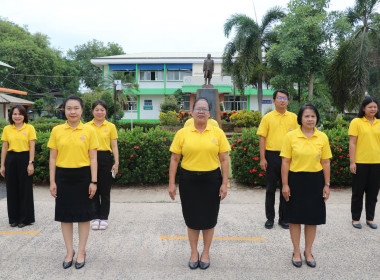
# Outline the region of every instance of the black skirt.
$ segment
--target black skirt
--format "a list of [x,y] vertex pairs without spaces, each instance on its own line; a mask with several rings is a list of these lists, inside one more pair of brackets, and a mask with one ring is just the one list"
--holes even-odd
[[91,171],[89,166],[78,168],[64,168],[56,167],[56,176],[57,194],[55,212],[55,221],[70,223],[75,222],[85,222],[90,221],[95,218],[95,205],[94,200],[89,198],[89,186],[91,179]]
[[219,211],[220,201],[219,193],[222,182],[222,176],[219,168],[212,171],[202,172],[190,171],[183,169],[181,169],[179,180],[179,189],[181,201],[183,217],[188,228],[196,230],[205,230],[213,228],[216,226]]
[[324,180],[323,171],[315,172],[293,172],[289,171],[289,178],[288,178],[290,190],[290,195],[289,201],[285,203],[285,212],[284,218],[285,222],[295,224],[315,225],[326,224],[326,208],[323,196]]

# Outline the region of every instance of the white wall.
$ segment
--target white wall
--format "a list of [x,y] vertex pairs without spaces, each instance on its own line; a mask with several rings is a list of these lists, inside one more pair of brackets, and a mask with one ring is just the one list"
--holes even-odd
[[[250,95],[250,110],[258,110],[258,106],[257,95]],[[263,115],[270,111],[272,111],[275,107],[271,101],[271,104],[264,104],[262,105],[262,109]],[[263,98],[263,100],[268,100],[272,101],[272,95],[264,95]]]
[[[164,95],[140,95],[140,118],[141,120],[146,119],[159,119],[160,109],[160,105],[164,100]],[[152,100],[152,102],[153,110],[144,110],[144,100]]]
[[125,119],[129,120],[131,119],[136,120],[138,115],[137,116],[137,112],[125,112],[123,118],[121,119]]

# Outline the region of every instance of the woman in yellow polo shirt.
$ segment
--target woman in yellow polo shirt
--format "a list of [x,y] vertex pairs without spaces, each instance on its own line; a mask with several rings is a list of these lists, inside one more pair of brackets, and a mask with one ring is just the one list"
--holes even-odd
[[26,110],[23,106],[17,105],[9,111],[9,119],[10,125],[4,127],[1,139],[3,142],[1,154],[1,166],[0,173],[6,180],[8,215],[10,226],[22,228],[35,222],[33,194],[33,183],[32,176],[34,172],[34,167],[35,145],[36,135],[34,127],[28,123],[28,115]]
[[[230,146],[223,131],[219,128],[207,123],[207,121],[210,116],[210,104],[206,98],[201,97],[194,102],[193,111],[194,125],[183,128],[177,132],[170,148],[172,153],[169,171],[169,194],[172,200],[175,200],[176,192],[175,177],[181,156],[183,156],[179,180],[179,188],[183,215],[188,229],[188,234],[191,250],[191,255],[188,266],[192,269],[198,268],[207,269],[210,265],[210,259],[209,252],[218,216],[220,201],[226,197],[227,193],[228,171],[229,166],[228,161],[228,153]],[[203,253],[200,256],[197,248],[199,236],[201,229],[203,233],[204,245]],[[220,170],[219,165],[221,166],[222,172]]]
[[280,154],[282,158],[282,166],[281,170],[283,187],[282,192],[286,202],[285,207],[284,219],[289,224],[292,243],[294,248],[292,258],[292,264],[297,267],[302,267],[300,244],[301,228],[301,224],[304,224],[305,244],[304,254],[307,266],[315,267],[316,263],[312,253],[312,247],[316,234],[317,225],[326,224],[326,208],[325,203],[329,197],[330,192],[329,188],[330,184],[330,159],[332,156],[328,138],[324,133],[316,129],[316,125],[319,120],[319,113],[315,106],[311,104],[305,104],[300,108],[297,118],[298,123],[301,127],[286,134]]
[[361,229],[360,219],[363,206],[363,197],[365,192],[366,224],[373,229],[377,229],[377,225],[373,223],[375,213],[375,209],[380,186],[380,115],[378,103],[373,97],[366,97],[362,103],[359,112],[358,117],[352,120],[349,129],[349,142],[350,170],[353,174],[352,183],[352,197],[351,202],[352,224],[354,228]]
[[67,120],[65,124],[59,125],[53,128],[48,144],[50,151],[50,159],[49,163],[50,175],[50,191],[56,202],[55,211],[55,220],[61,222],[61,227],[67,252],[63,265],[64,269],[71,267],[75,252],[73,249],[73,223],[78,221],[79,245],[75,268],[80,269],[85,265],[85,258],[86,254],[85,250],[90,228],[90,222],[95,216],[95,205],[92,199],[96,192],[97,186],[97,147],[99,146],[95,130],[90,126],[84,125],[80,119],[83,112],[83,102],[78,96],[69,96],[63,103]]
[[[116,128],[114,124],[106,120],[107,106],[103,100],[96,100],[92,106],[92,111],[94,119],[86,124],[93,127],[96,131],[99,143],[99,147],[97,151],[98,169],[97,173],[98,177],[97,191],[94,198],[96,203],[96,219],[91,222],[91,228],[94,230],[105,230],[108,226],[108,218],[110,210],[110,195],[112,180],[116,175],[118,171],[119,161],[119,155],[117,143],[117,139],[118,137]],[[114,164],[112,158],[112,153],[114,158]]]

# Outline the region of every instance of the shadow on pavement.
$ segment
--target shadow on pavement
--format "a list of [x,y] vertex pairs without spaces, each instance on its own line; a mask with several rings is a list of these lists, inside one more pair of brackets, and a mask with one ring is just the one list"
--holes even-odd
[[4,198],[6,198],[6,188],[5,184],[0,184],[0,200]]

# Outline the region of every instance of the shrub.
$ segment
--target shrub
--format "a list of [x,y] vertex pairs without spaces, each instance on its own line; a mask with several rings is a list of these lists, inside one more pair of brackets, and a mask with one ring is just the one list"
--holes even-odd
[[180,122],[181,123],[185,123],[190,117],[190,115],[188,111],[186,111],[180,110],[177,117],[179,118]]
[[233,114],[238,113],[235,110],[230,112],[222,111],[221,112],[221,120],[223,120],[227,122],[230,122],[230,118]]
[[178,113],[174,111],[170,111],[166,113],[165,112],[161,112],[159,116],[161,126],[162,125],[170,125],[168,126],[178,125],[180,124],[180,120],[178,117]]
[[258,127],[262,117],[260,112],[258,111],[249,111],[245,109],[240,111],[239,111],[235,114],[231,115],[230,119],[232,123],[233,123],[238,127],[254,127],[252,126]]
[[174,97],[176,96],[167,96],[164,101],[164,102],[160,104],[160,106],[161,112],[166,113],[170,111],[180,112],[179,111],[180,107],[176,98]]
[[[143,128],[143,131],[146,132],[151,128],[155,128],[161,124],[158,122],[154,123],[145,121],[135,121],[134,119],[133,124],[133,128],[135,128],[139,127]],[[118,129],[131,130],[131,122],[117,122],[117,127]]]

